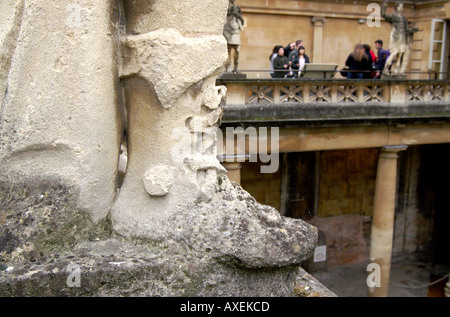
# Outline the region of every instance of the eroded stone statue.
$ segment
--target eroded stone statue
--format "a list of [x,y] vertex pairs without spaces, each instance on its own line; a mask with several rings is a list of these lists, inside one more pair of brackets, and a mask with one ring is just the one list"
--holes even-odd
[[[232,72],[237,73],[239,62],[240,47],[241,43],[240,33],[243,29],[244,21],[240,7],[235,5],[235,0],[229,0],[229,4],[227,12],[227,17],[223,33],[227,41],[228,49],[228,57],[226,65],[226,72]],[[233,68],[231,69],[232,60],[233,62]]]
[[409,59],[413,40],[413,34],[418,31],[418,28],[413,26],[411,27],[408,22],[406,17],[402,14],[403,8],[403,2],[398,2],[394,5],[395,11],[393,14],[386,14],[386,9],[388,5],[387,0],[382,4],[381,13],[382,17],[391,24],[392,28],[390,39],[390,46],[389,48],[391,53],[386,63],[383,73],[385,75],[404,76]]
[[[227,89],[214,84],[227,59],[227,44],[222,33],[228,5],[226,0],[191,0],[179,2],[174,6],[171,0],[146,1],[96,2],[85,9],[82,1],[59,1],[60,7],[67,6],[68,11],[54,9],[54,5],[41,0],[17,1],[0,4],[6,22],[2,27],[0,49],[6,58],[1,60],[2,86],[0,169],[0,296],[32,294],[43,296],[61,295],[208,296],[291,296],[301,263],[310,256],[317,242],[317,229],[299,220],[281,217],[275,209],[260,204],[239,186],[231,182],[217,159],[217,128],[221,114],[221,101]],[[66,268],[78,264],[86,287],[67,288]],[[74,7],[75,23],[64,23]],[[38,282],[21,284],[24,278],[38,278]],[[208,14],[198,16],[199,10]]]

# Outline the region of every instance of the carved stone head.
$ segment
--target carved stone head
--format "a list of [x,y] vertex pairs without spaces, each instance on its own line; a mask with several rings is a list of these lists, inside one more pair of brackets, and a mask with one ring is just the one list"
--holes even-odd
[[398,12],[402,12],[403,10],[403,2],[401,1],[399,2],[397,2],[394,6],[394,7],[397,13]]

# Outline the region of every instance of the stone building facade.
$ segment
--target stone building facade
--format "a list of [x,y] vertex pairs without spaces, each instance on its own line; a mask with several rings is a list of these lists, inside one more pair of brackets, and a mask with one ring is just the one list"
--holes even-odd
[[[223,79],[218,82],[226,85],[228,90],[222,124],[222,131],[233,127],[251,138],[254,126],[277,131],[274,135],[260,134],[258,142],[271,144],[273,153],[278,153],[279,165],[272,173],[263,173],[261,168],[267,165],[267,159],[257,159],[260,153],[248,142],[246,147],[238,146],[232,149],[236,155],[234,162],[224,160],[223,165],[229,170],[229,177],[237,181],[259,201],[277,208],[282,215],[302,219],[318,227],[326,239],[328,265],[335,266],[369,260],[376,246],[388,249],[382,252],[390,258],[394,255],[416,255],[432,252],[427,260],[439,266],[448,264],[448,236],[445,228],[448,224],[448,178],[450,169],[447,163],[450,152],[450,127],[448,119],[450,95],[449,80],[396,80],[362,80],[332,79],[328,80],[252,79],[234,81]],[[419,100],[415,100],[414,89],[417,84],[427,91]],[[429,92],[434,86],[439,87],[439,97]],[[232,154],[227,145],[223,150],[228,156]],[[278,146],[274,148],[273,138],[278,139]],[[227,134],[226,145],[230,141]]]
[[[275,44],[285,46],[301,38],[312,63],[334,63],[339,70],[357,43],[368,44],[374,49],[374,42],[378,39],[383,40],[385,49],[389,49],[391,26],[378,13],[383,1],[325,1],[241,0],[236,2],[242,9],[245,25],[242,34],[240,70],[247,76],[247,80],[221,81],[228,89],[223,126],[263,126],[280,128],[280,169],[271,175],[259,173],[262,162],[242,162],[228,172],[240,175],[236,179],[259,201],[275,207],[284,215],[303,219],[314,224],[326,235],[329,266],[369,260],[374,239],[374,217],[376,209],[392,209],[392,238],[378,243],[392,246],[392,255],[415,255],[430,252],[433,264],[447,266],[449,261],[449,238],[441,224],[448,224],[448,203],[445,198],[450,189],[446,183],[450,167],[444,162],[449,158],[448,119],[448,82],[450,71],[450,7],[449,1],[403,1],[404,7],[403,13],[418,30],[414,35],[405,80],[397,82],[347,82],[337,71],[333,80],[273,81],[269,75],[269,57]],[[395,159],[397,166],[390,185],[395,193],[389,206],[377,201],[377,181],[380,177],[379,166],[387,158]],[[407,146],[396,154],[385,152],[385,145]],[[435,101],[444,107],[438,111],[431,110]],[[387,13],[394,12],[394,2],[389,2]],[[424,107],[425,113],[416,112],[418,104]],[[376,110],[370,107],[377,104],[382,106]]]
[[[241,37],[242,43],[240,69],[245,70],[267,70],[263,72],[250,72],[248,76],[258,78],[268,78],[269,57],[275,44],[286,46],[290,43],[300,39],[304,41],[306,52],[314,63],[336,63],[342,68],[348,55],[352,52],[357,43],[368,44],[374,49],[374,42],[378,39],[384,40],[384,48],[389,48],[389,36],[391,28],[389,23],[379,16],[382,1],[359,0],[329,1],[325,0],[311,1],[269,0],[240,0],[235,3],[241,6],[246,23]],[[429,71],[448,72],[450,65],[448,57],[450,45],[448,35],[450,12],[450,4],[446,1],[418,1],[403,1],[404,5],[403,14],[419,28],[419,32],[415,33],[412,48],[411,60],[408,71],[425,73]],[[389,2],[387,13],[393,13],[393,2]],[[427,78],[425,74],[415,74],[412,78]]]

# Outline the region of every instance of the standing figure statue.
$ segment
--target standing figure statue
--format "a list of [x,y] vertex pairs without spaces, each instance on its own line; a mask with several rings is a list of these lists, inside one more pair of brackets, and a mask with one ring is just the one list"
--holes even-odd
[[418,31],[418,28],[413,26],[411,28],[406,17],[402,14],[403,8],[403,2],[397,2],[394,7],[396,12],[392,14],[386,14],[387,2],[386,0],[382,5],[381,14],[384,19],[392,25],[392,29],[390,37],[390,51],[391,53],[386,63],[383,73],[385,75],[404,75],[410,54],[413,40],[413,34]]
[[[229,0],[229,5],[227,15],[227,19],[226,23],[224,27],[224,35],[227,41],[228,47],[228,59],[226,63],[226,71],[230,73],[231,60],[233,59],[234,62],[233,73],[237,73],[237,71],[239,60],[239,54],[241,42],[240,37],[240,31],[243,31],[244,20],[242,17],[242,12],[240,8],[234,4],[236,0]],[[231,54],[234,50],[234,55]]]

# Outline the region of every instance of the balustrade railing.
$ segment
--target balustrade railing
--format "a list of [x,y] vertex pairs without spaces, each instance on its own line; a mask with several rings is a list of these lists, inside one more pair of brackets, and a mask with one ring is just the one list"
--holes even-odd
[[226,104],[251,105],[294,103],[298,104],[331,103],[337,104],[374,103],[402,103],[421,102],[430,103],[450,101],[450,81],[446,80],[400,80],[396,81],[380,80],[349,80],[345,79],[323,80],[257,80],[253,79],[241,80],[218,80],[218,83],[228,87]]

